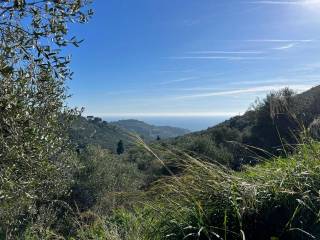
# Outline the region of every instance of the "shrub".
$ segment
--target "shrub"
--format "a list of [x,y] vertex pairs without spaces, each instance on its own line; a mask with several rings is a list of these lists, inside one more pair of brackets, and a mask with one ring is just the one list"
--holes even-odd
[[125,193],[137,191],[142,184],[143,176],[138,170],[137,166],[135,163],[127,161],[120,156],[111,153],[107,150],[103,149],[99,146],[89,145],[79,156],[82,167],[78,174],[76,182],[73,188],[73,199],[81,211],[93,208],[97,211],[104,213],[110,212],[112,208],[120,206],[126,202],[124,197],[118,193]]

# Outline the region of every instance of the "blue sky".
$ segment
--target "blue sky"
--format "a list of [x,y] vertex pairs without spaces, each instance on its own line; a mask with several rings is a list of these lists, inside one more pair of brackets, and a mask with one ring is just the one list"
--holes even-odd
[[69,92],[73,95],[70,101],[71,106],[85,107],[85,114],[100,116],[210,116],[233,115],[244,112],[257,97],[264,97],[271,89],[278,89],[288,86],[299,92],[307,89],[320,83],[320,0],[273,1],[218,0],[96,0],[93,6],[95,14],[91,22],[86,25],[73,27],[73,33],[86,40],[79,49],[72,48],[72,69],[75,73],[73,80],[69,84]]

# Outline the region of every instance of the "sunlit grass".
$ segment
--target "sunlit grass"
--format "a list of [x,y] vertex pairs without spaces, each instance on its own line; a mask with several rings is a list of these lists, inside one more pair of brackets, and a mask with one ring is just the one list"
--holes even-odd
[[305,140],[297,149],[293,155],[286,157],[278,157],[254,167],[248,167],[241,172],[235,172],[213,163],[208,163],[186,155],[183,161],[184,171],[180,176],[168,177],[160,180],[149,190],[147,200],[142,201],[133,212],[123,211],[118,212],[113,220],[122,231],[122,239],[133,239],[128,236],[138,235],[140,239],[233,239],[316,239],[320,237],[320,229],[318,225],[320,204],[319,200],[320,172],[320,144],[312,140]]

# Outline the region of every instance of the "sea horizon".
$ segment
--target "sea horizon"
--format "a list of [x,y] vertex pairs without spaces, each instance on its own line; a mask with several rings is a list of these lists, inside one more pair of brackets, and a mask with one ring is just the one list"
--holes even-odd
[[148,124],[158,126],[165,126],[176,127],[186,129],[192,132],[198,131],[205,130],[218,124],[230,118],[230,116],[105,116],[101,118],[108,122],[113,122],[121,120],[128,120],[132,119],[142,121]]

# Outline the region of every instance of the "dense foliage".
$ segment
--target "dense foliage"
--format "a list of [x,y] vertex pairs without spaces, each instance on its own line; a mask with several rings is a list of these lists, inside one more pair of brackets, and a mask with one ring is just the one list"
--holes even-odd
[[49,228],[56,224],[56,229],[61,230],[59,223],[66,208],[62,200],[69,192],[72,182],[76,161],[74,155],[70,150],[65,126],[76,112],[65,107],[65,101],[67,94],[65,90],[64,81],[71,78],[71,73],[68,68],[69,58],[61,54],[62,48],[70,44],[78,45],[78,41],[68,35],[68,24],[75,22],[82,23],[86,22],[92,13],[87,7],[88,0],[54,1],[9,0],[0,2],[0,133],[0,238],[11,239],[21,238],[26,230],[35,237],[41,238]]
[[72,178],[73,171],[76,163],[74,155],[69,149],[65,131],[65,126],[59,122],[67,122],[70,111],[65,110],[62,96],[56,97],[59,89],[54,80],[49,77],[43,76],[37,84],[37,89],[30,88],[30,77],[21,75],[16,81],[8,77],[3,77],[0,83],[0,107],[1,111],[0,120],[0,154],[1,158],[0,169],[0,186],[1,204],[0,225],[3,231],[10,235],[18,227],[26,224],[33,219],[37,218],[40,210],[53,207],[61,197],[68,193]]
[[82,212],[89,209],[94,209],[100,213],[110,213],[115,208],[120,206],[126,202],[122,200],[123,196],[119,193],[128,193],[138,191],[143,184],[145,175],[137,169],[136,163],[128,162],[124,159],[99,146],[88,145],[79,156],[80,162],[82,166],[76,176],[75,186],[73,186],[72,197],[73,201]]

